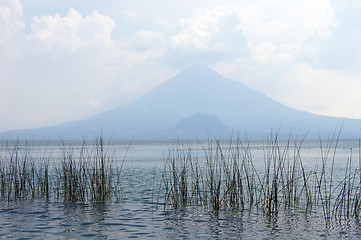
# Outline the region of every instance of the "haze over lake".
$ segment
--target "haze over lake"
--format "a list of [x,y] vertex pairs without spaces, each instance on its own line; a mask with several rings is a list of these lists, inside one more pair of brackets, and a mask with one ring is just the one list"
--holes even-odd
[[180,1],[102,0],[0,0],[0,239],[112,239],[135,238],[146,239],[361,239],[360,221],[361,205],[361,0],[277,0],[273,1],[255,0],[186,0]]
[[225,78],[205,65],[196,65],[185,69],[164,83],[130,103],[99,114],[84,120],[65,123],[51,127],[5,132],[0,134],[3,139],[58,139],[79,139],[84,136],[95,135],[101,131],[106,138],[121,139],[164,139],[181,138],[206,139],[210,137],[228,137],[233,134],[246,133],[253,137],[261,138],[271,130],[279,131],[280,137],[288,137],[290,133],[300,137],[316,138],[328,136],[338,128],[342,128],[342,137],[351,138],[358,137],[361,124],[361,120],[330,117],[312,114],[304,111],[296,110],[279,103],[265,95],[252,89],[241,83]]
[[[0,70],[1,74],[0,103],[0,132],[19,129],[31,129],[56,125],[68,122],[87,119],[102,112],[126,105],[150,92],[189,66],[204,64],[226,78],[242,83],[288,107],[320,115],[357,119],[361,119],[360,96],[361,83],[360,60],[360,30],[358,26],[361,8],[357,0],[336,1],[322,0],[316,2],[299,0],[291,2],[280,0],[273,4],[262,1],[228,1],[221,3],[214,1],[186,1],[171,3],[161,0],[151,3],[136,1],[117,1],[107,0],[103,2],[79,0],[75,2],[55,0],[50,3],[42,1],[5,0],[1,2],[0,23]],[[217,116],[226,126],[228,120]],[[181,118],[192,117],[193,112]],[[291,127],[282,122],[287,130]],[[279,121],[271,127],[281,125]],[[217,95],[218,100],[226,97]]]
[[[80,202],[64,201],[62,197],[58,198],[56,194],[57,179],[50,178],[50,194],[49,198],[39,196],[22,198],[15,200],[0,199],[0,236],[4,238],[55,239],[63,238],[96,239],[121,239],[125,238],[170,239],[188,238],[193,239],[237,239],[241,236],[245,238],[274,238],[287,239],[296,237],[308,239],[341,239],[339,238],[359,239],[361,235],[357,218],[332,215],[330,226],[326,224],[321,201],[309,212],[305,212],[300,198],[300,204],[290,208],[284,208],[285,201],[280,200],[280,208],[277,214],[266,215],[262,206],[247,207],[243,210],[226,206],[218,212],[200,205],[192,205],[174,210],[171,206],[165,205],[167,196],[164,186],[164,177],[167,162],[174,157],[178,161],[191,158],[198,161],[202,169],[207,167],[206,155],[210,150],[210,141],[195,141],[174,142],[160,141],[134,141],[130,146],[128,141],[118,141],[106,142],[107,153],[113,164],[122,164],[120,179],[122,191],[121,199],[113,198],[104,202]],[[22,161],[26,155],[29,162],[38,165],[50,160],[50,173],[57,175],[55,166],[61,166],[64,156],[73,156],[75,160],[81,160],[81,153],[93,149],[94,141],[87,141],[85,150],[83,141],[66,141],[61,144],[57,141],[35,141],[31,143],[23,141],[18,143],[18,148],[14,149],[11,143],[0,142],[0,163],[5,163],[8,155],[16,151],[18,158]],[[325,154],[320,148],[320,142],[316,140],[306,140],[299,149],[307,176],[312,179],[314,171],[321,172]],[[334,182],[336,183],[344,178],[346,169],[345,164],[350,156],[357,158],[359,140],[339,140],[335,157],[334,172]],[[242,140],[252,159],[260,178],[263,178],[266,157],[273,147],[269,143],[253,140]],[[280,141],[276,144],[282,151],[282,157],[286,163],[288,158],[294,159],[293,140],[287,151],[287,140]],[[222,144],[226,160],[232,156],[229,143],[225,140]],[[325,170],[328,182],[330,178],[332,156],[329,157]],[[325,140],[322,144],[326,152],[329,143],[332,149],[335,143]],[[338,190],[332,194],[332,203],[337,200]],[[358,169],[358,159],[352,162],[352,168]],[[0,173],[7,169],[5,165],[0,165]],[[294,190],[300,195],[303,191],[303,187]],[[284,188],[280,193],[279,197],[284,200]],[[301,177],[294,179],[302,186]],[[222,195],[225,199],[228,192],[224,192],[222,185]],[[214,154],[216,154],[216,142],[213,140]],[[350,155],[350,147],[354,148],[354,155]],[[333,186],[333,189],[342,189],[342,186]],[[358,187],[357,181],[352,185]],[[190,170],[188,177],[193,176]],[[286,175],[280,178],[286,180]]]

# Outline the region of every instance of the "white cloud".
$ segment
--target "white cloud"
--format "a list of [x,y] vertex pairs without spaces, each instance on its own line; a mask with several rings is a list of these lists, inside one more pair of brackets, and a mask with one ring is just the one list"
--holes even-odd
[[96,44],[108,46],[112,44],[111,33],[115,26],[115,22],[110,17],[100,14],[96,10],[90,15],[83,18],[79,12],[73,9],[70,9],[67,16],[62,17],[58,14],[54,16],[46,16],[34,17],[31,27],[32,34],[27,38],[30,40],[37,40],[48,49],[54,47],[62,49],[71,49],[74,53],[79,49],[88,48]]
[[0,44],[11,38],[15,33],[24,29],[25,29],[25,24],[22,19],[23,14],[22,5],[21,5],[19,0],[2,0],[0,3]]
[[[248,40],[250,50],[253,55],[254,59],[263,64],[272,63],[274,59],[279,60],[289,61],[297,52],[301,51],[301,47],[305,40],[314,35],[325,37],[329,35],[329,28],[336,24],[333,11],[329,0],[321,0],[317,1],[309,0],[301,0],[289,1],[285,0],[265,1],[260,0],[258,1],[249,1],[240,5],[236,10],[241,22],[239,28],[242,29],[245,36]],[[264,49],[266,51],[262,54],[259,53]]]
[[[313,68],[310,64],[303,63],[293,66],[287,74],[284,74],[282,78],[284,85],[282,89],[288,89],[277,99],[290,106],[320,114],[343,117],[357,118],[361,118],[361,107],[359,103],[361,102],[361,95],[359,94],[361,87],[361,76],[355,76],[339,71],[326,70]],[[302,102],[298,100],[302,98]]]
[[[108,66],[109,59],[113,58],[117,52],[111,38],[111,33],[115,25],[114,21],[109,17],[94,11],[89,15],[83,17],[77,10],[70,9],[64,18],[59,15],[34,17],[30,35],[25,38],[25,30],[16,40],[8,41],[12,44],[0,46],[0,69],[2,73],[0,93],[0,114],[1,130],[44,126],[87,117],[98,111],[102,104],[113,99],[119,85],[115,84],[119,79],[117,72],[118,66]],[[9,17],[9,26],[16,26],[17,20],[22,16],[21,5],[17,7],[17,19]]]
[[250,39],[259,41],[266,37],[271,38],[276,42],[293,41],[300,42],[312,35],[317,34],[325,35],[328,31],[328,27],[334,23],[334,14],[329,0],[320,0],[316,1],[310,0],[299,0],[291,1],[283,0],[267,1],[260,0],[256,1],[249,1],[240,5],[236,10],[241,20],[240,28],[244,30],[245,35]]
[[[4,68],[6,72],[2,71],[0,94],[0,131],[18,128],[40,127],[89,117],[109,107],[116,107],[127,101],[149,90],[167,79],[175,71],[159,66],[157,60],[164,52],[164,37],[161,33],[148,31],[140,31],[125,41],[105,46],[84,48],[80,52],[79,47],[73,51],[69,42],[66,46],[51,45],[42,52],[32,46],[39,44],[35,40],[26,42],[26,47],[19,47],[21,54],[5,68],[1,63],[0,70]],[[0,62],[6,63],[7,59],[0,54]],[[113,99],[117,99],[108,105],[104,106]],[[64,48],[72,51],[61,51]]]
[[353,3],[355,7],[361,8],[361,1],[359,0],[352,0]]
[[294,53],[297,52],[297,48],[295,45],[291,44],[275,44],[271,42],[268,42],[264,41],[258,44],[254,44],[251,42],[248,43],[252,57],[259,63],[263,64],[267,64],[272,63],[272,64],[285,62],[290,59],[291,59]]
[[[102,2],[82,0],[78,1],[48,0],[34,1],[0,0],[0,70],[1,74],[0,103],[0,123],[2,129],[48,125],[87,117],[102,109],[105,103],[120,95],[134,98],[166,80],[184,66],[196,63],[207,63],[227,77],[244,82],[248,85],[290,106],[318,113],[341,116],[360,117],[359,100],[361,51],[359,45],[361,33],[359,29],[361,0],[241,0],[224,0],[221,6],[217,0],[188,0],[176,2],[157,0],[148,3],[142,0],[124,1],[106,0]],[[123,100],[118,100],[112,106],[120,105]],[[24,20],[29,28],[25,30]]]
[[166,50],[166,40],[163,34],[159,32],[145,31],[141,31],[136,33],[130,44],[130,45],[134,50],[144,54],[148,56],[149,57],[159,57],[163,55],[165,50]]
[[[173,48],[192,49],[207,51],[223,51],[231,46],[223,44],[235,33],[242,34],[247,41],[249,50],[254,60],[261,64],[267,64],[277,62],[286,62],[292,60],[296,54],[302,51],[303,43],[312,36],[327,37],[330,33],[329,28],[337,23],[329,0],[321,0],[317,1],[309,0],[297,0],[293,1],[283,0],[268,1],[262,0],[249,0],[236,4],[220,5],[210,8],[205,8],[200,10],[192,17],[180,19],[180,23],[181,31],[170,38]],[[222,32],[221,21],[232,16],[236,16],[239,22],[233,22],[233,26],[228,26],[227,32]],[[235,40],[231,45],[242,48],[244,47]]]
[[215,44],[210,44],[210,40],[219,32],[219,24],[221,19],[233,15],[234,13],[231,6],[224,5],[220,5],[210,9],[202,9],[195,17],[191,17],[186,19],[182,18],[179,21],[182,31],[179,33],[171,37],[171,40],[173,47],[190,48],[188,47],[203,50],[222,50],[223,46],[221,43]]

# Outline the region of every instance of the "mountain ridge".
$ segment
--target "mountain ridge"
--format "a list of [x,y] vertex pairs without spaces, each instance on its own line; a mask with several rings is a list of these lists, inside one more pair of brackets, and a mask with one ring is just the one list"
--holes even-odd
[[[75,121],[50,127],[6,132],[0,134],[1,139],[5,136],[36,138],[43,138],[47,139],[56,137],[69,138],[79,138],[85,135],[96,134],[101,128],[105,135],[112,135],[116,138],[123,139],[168,139],[174,136],[174,128],[181,119],[185,119],[197,113],[214,116],[218,118],[222,124],[236,131],[249,133],[258,136],[266,134],[273,129],[281,128],[285,135],[292,133],[303,135],[307,133],[314,137],[326,135],[333,131],[336,127],[342,123],[343,118],[327,117],[293,109],[274,100],[262,93],[254,90],[242,83],[224,77],[204,65],[196,65],[184,69],[167,81],[130,103],[96,115],[85,120]],[[361,120],[345,119],[344,129],[345,135],[354,137],[358,136]],[[208,134],[212,134],[211,128]]]

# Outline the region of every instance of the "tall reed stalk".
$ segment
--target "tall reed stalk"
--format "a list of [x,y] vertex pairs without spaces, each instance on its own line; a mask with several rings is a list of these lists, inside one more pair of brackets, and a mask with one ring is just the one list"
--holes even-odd
[[67,146],[62,140],[60,143],[62,153],[59,160],[53,158],[52,153],[45,152],[42,157],[27,143],[21,145],[19,141],[7,142],[0,150],[0,198],[10,201],[18,199],[39,198],[52,198],[75,202],[103,202],[114,197],[118,198],[122,196],[121,182],[120,177],[123,164],[129,147],[127,148],[124,159],[115,159],[115,152],[110,151],[110,141],[106,144],[101,134],[94,142],[93,146],[89,146],[87,141],[83,140],[79,151],[75,151],[72,146]]
[[[305,164],[302,158],[301,150],[304,139],[299,140],[290,138],[280,143],[277,132],[271,134],[258,149],[252,148],[249,140],[231,139],[224,141],[220,139],[209,140],[204,147],[201,142],[186,145],[179,141],[175,143],[166,160],[161,185],[164,191],[164,208],[176,209],[191,206],[203,206],[216,212],[226,208],[241,210],[252,209],[260,210],[269,216],[277,215],[282,209],[289,210],[295,209],[308,213],[321,210],[326,224],[330,224],[331,218],[340,219],[358,218],[360,213],[361,189],[361,175],[360,171],[361,161],[360,146],[358,153],[358,166],[352,163],[353,155],[352,149],[350,153],[350,157],[345,161],[344,178],[335,178],[335,161],[340,133],[331,137],[324,146],[320,139],[321,168],[317,169],[317,160],[315,166]],[[263,168],[259,163],[261,159],[253,159],[252,151],[263,151]]]
[[13,199],[22,199],[35,196],[40,194],[46,197],[48,196],[48,165],[45,158],[41,161],[45,161],[37,167],[33,156],[29,154],[30,151],[35,152],[27,142],[23,146],[17,141],[13,141],[11,144],[7,143],[3,146],[1,155],[0,156],[0,197],[9,201]]

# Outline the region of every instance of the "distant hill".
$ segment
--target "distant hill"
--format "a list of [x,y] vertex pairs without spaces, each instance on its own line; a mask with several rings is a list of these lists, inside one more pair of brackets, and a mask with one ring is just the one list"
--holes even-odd
[[[347,119],[317,115],[293,109],[279,103],[265,95],[250,88],[242,83],[225,78],[211,69],[204,65],[196,65],[185,69],[167,81],[131,103],[97,115],[85,120],[70,122],[50,127],[34,129],[17,130],[0,133],[0,138],[41,139],[73,139],[97,135],[101,129],[105,136],[112,136],[119,139],[168,139],[174,137],[181,131],[184,138],[191,138],[195,136],[204,136],[205,128],[196,126],[209,126],[206,131],[211,135],[227,135],[229,130],[243,132],[255,137],[263,136],[273,130],[281,129],[280,135],[287,136],[291,133],[302,137],[307,133],[309,137],[326,136],[344,121],[342,137],[360,137],[361,120]],[[196,124],[187,124],[192,121]]]
[[191,116],[180,120],[176,124],[171,130],[171,132],[175,138],[188,138],[201,139],[212,138],[212,136],[222,136],[226,137],[231,134],[231,130],[226,125],[222,123],[218,117],[210,115],[206,115],[198,113],[196,113]]

